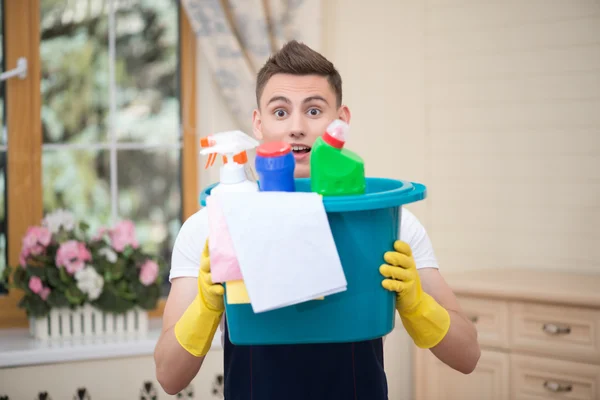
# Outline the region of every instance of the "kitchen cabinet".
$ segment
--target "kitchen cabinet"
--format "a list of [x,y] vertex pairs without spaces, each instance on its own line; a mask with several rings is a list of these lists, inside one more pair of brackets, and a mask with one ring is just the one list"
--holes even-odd
[[600,275],[581,275],[541,270],[511,269],[499,269],[486,271],[472,271],[446,277],[465,313],[475,323],[482,354],[476,370],[471,374],[465,375],[452,369],[441,362],[428,350],[417,349],[415,363],[415,388],[417,400],[485,399],[496,400],[524,400],[549,399],[600,400]]

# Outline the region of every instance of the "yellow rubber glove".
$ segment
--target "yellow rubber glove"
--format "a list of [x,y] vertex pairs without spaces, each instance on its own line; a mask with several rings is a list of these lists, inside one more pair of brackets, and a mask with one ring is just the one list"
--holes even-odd
[[174,327],[175,336],[181,346],[194,356],[199,357],[206,355],[209,350],[217,328],[218,328],[224,309],[224,303],[223,299],[224,291],[224,287],[220,284],[213,284],[211,277],[208,244],[208,239],[203,251],[198,279],[198,294]]
[[401,241],[395,241],[394,246],[395,251],[385,252],[384,259],[387,264],[380,265],[380,273],[387,278],[382,281],[382,286],[387,290],[397,292],[396,306],[405,328],[417,346],[421,348],[430,348],[436,346],[446,335],[450,326],[450,317],[448,312],[428,294],[423,291],[410,246],[406,243]]

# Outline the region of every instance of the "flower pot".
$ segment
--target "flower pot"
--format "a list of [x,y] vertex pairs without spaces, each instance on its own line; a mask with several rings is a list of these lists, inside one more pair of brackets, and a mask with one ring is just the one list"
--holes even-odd
[[122,314],[117,315],[104,312],[87,304],[74,310],[68,308],[58,309],[52,309],[46,317],[38,318],[30,318],[30,334],[37,339],[53,339],[77,337],[135,336],[145,335],[148,330],[148,312],[141,309],[134,309]]

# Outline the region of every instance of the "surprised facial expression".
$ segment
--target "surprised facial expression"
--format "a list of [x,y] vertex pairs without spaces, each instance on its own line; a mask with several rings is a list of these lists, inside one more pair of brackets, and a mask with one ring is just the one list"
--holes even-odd
[[313,75],[304,75],[276,74],[269,79],[265,86],[260,99],[259,108],[253,113],[253,130],[256,137],[263,142],[283,141],[289,143],[292,147],[296,164],[295,177],[310,177],[310,157],[312,147],[316,139],[324,133],[328,125],[335,119],[342,119],[349,124],[350,114],[348,107],[344,106],[337,107],[336,94],[325,76]]

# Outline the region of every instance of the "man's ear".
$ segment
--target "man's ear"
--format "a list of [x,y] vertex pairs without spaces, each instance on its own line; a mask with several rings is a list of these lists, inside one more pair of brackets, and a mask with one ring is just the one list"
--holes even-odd
[[253,112],[252,121],[253,129],[253,133],[256,138],[256,139],[261,140],[263,139],[262,130],[262,124],[260,112],[257,108]]
[[348,124],[350,124],[351,114],[349,109],[346,105],[342,105],[339,110],[338,113],[338,118]]

